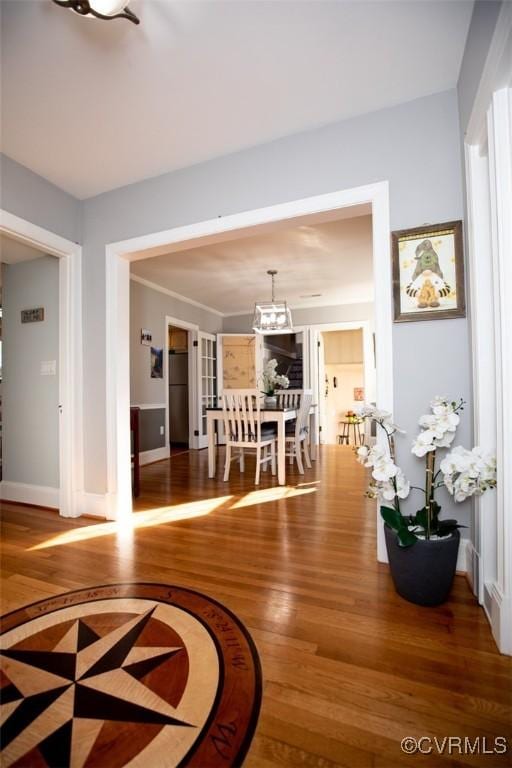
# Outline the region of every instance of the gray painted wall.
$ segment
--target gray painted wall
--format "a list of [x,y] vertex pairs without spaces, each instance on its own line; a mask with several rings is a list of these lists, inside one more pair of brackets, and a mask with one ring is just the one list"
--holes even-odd
[[500,10],[503,3],[499,0],[477,0],[475,3],[461,66],[457,88],[460,122],[462,131],[465,132],[470,118],[481,77]]
[[165,435],[160,435],[160,428],[165,425],[165,409],[141,409],[139,413],[139,447],[141,452],[148,451],[165,446]]
[[223,322],[221,317],[131,280],[130,285],[130,368],[131,404],[156,404],[165,402],[165,384],[163,379],[150,379],[150,347],[140,344],[140,332],[143,327],[152,333],[152,346],[165,348],[165,319],[166,315],[198,325],[200,330],[212,333],[221,332]]
[[[295,326],[332,323],[369,320],[372,327],[374,322],[374,305],[370,303],[353,304],[299,309],[292,309],[293,322]],[[252,327],[253,314],[226,317],[223,321],[223,331],[227,333],[250,332]]]
[[[85,394],[85,474],[87,491],[105,491],[105,358],[104,335],[105,311],[105,243],[246,210],[388,179],[390,186],[390,216],[392,230],[462,218],[463,207],[457,93],[453,90],[284,139],[120,189],[84,201],[84,323],[85,368],[89,373]],[[399,446],[399,457],[411,478],[418,480],[421,464],[409,453],[409,439],[417,431],[417,419],[435,393],[469,396],[469,350],[467,322],[463,320],[406,323],[393,326],[396,418],[410,434]],[[460,432],[460,442],[469,442],[469,413]]]
[[7,211],[77,243],[81,242],[82,203],[73,197],[18,163],[4,155],[0,155],[0,207]]
[[[59,427],[58,404],[59,393],[58,374],[59,346],[59,273],[58,258],[46,256],[34,260],[3,266],[3,454],[3,480],[59,488]],[[21,324],[20,310],[44,306],[45,318],[43,322]],[[41,361],[57,360],[57,370],[55,376],[41,376]]]
[[[83,243],[84,365],[85,489],[99,494],[106,490],[105,375],[105,243],[255,208],[384,180],[390,183],[390,220],[392,230],[463,218],[462,179],[457,93],[452,90],[283,139],[100,195],[83,203]],[[467,323],[465,319],[393,325],[396,418],[412,437],[417,428],[417,418],[435,393],[469,396],[469,348]],[[14,190],[9,193],[18,214],[50,228],[53,211],[35,210]],[[19,187],[38,200],[50,186],[41,180],[28,188],[25,171],[16,174],[12,166],[8,186]],[[409,437],[399,445],[399,457],[411,479],[418,479],[420,464],[409,454]],[[458,441],[468,444],[470,415],[467,411]],[[63,205],[60,233],[70,225],[70,211]]]

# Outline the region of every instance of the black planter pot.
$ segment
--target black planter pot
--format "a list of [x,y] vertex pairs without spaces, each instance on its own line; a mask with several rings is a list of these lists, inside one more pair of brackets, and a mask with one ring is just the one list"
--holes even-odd
[[460,537],[458,529],[450,535],[439,539],[419,540],[412,546],[405,548],[399,546],[396,532],[385,524],[385,537],[391,573],[396,590],[400,596],[412,603],[424,606],[434,606],[443,603],[449,595],[455,573]]

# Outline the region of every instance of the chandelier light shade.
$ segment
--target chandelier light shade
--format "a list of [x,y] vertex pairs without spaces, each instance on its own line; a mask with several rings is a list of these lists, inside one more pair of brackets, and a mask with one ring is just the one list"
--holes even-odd
[[123,18],[129,20],[135,24],[140,24],[140,19],[126,6],[126,0],[53,0],[54,3],[62,7],[68,8],[74,11],[81,16],[106,20],[111,20],[117,18]]
[[253,330],[262,334],[276,334],[288,332],[293,330],[291,312],[287,305],[286,301],[276,301],[274,294],[274,285],[276,270],[268,270],[267,273],[271,276],[272,284],[272,297],[270,302],[256,302],[253,323]]

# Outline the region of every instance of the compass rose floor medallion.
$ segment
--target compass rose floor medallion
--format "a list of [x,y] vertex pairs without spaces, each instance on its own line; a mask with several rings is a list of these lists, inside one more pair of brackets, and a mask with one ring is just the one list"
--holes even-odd
[[68,593],[33,604],[3,617],[0,642],[1,766],[16,768],[117,768],[128,765],[138,768],[170,768],[175,767],[212,768],[241,765],[255,730],[261,699],[261,675],[257,651],[246,629],[231,612],[205,595],[182,588],[158,584],[125,584],[96,587]]

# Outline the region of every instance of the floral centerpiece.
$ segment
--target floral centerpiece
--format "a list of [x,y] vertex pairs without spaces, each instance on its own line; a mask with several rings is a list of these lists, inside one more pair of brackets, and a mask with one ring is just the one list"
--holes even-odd
[[285,376],[277,373],[277,368],[278,364],[275,359],[271,359],[265,364],[261,378],[262,386],[262,391],[267,401],[274,398],[276,389],[286,389],[289,385],[289,379]]
[[[464,406],[464,400],[451,401],[444,397],[436,397],[430,404],[431,412],[420,417],[419,422],[421,430],[412,445],[412,453],[421,458],[425,457],[425,483],[423,488],[411,485],[395,462],[394,440],[396,434],[403,432],[393,422],[391,414],[372,407],[364,407],[360,412],[361,418],[374,421],[385,436],[386,440],[371,447],[364,445],[357,449],[358,461],[371,470],[371,479],[367,495],[381,501],[380,512],[385,522],[386,541],[392,574],[399,593],[416,603],[432,605],[440,601],[441,589],[432,600],[421,590],[421,600],[412,599],[410,589],[397,586],[397,573],[392,571],[402,557],[396,550],[416,550],[419,544],[442,541],[435,553],[423,561],[423,587],[436,580],[436,573],[426,573],[425,569],[438,569],[442,559],[439,553],[449,541],[451,550],[449,569],[452,577],[442,579],[445,588],[448,582],[448,591],[454,576],[459,540],[459,525],[456,520],[440,519],[441,508],[434,495],[443,486],[457,503],[496,487],[496,458],[477,447],[469,450],[460,446],[451,448]],[[422,497],[421,506],[414,515],[403,514],[400,504],[412,490],[418,491]],[[450,450],[436,465],[439,449]],[[411,561],[408,557],[407,564],[411,577]]]

